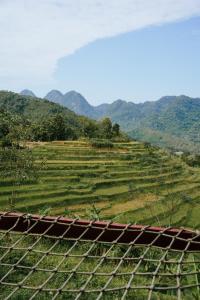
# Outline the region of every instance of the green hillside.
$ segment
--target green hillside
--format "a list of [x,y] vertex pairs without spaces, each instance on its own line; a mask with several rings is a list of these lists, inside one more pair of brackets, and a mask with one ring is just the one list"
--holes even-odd
[[[121,143],[115,143],[113,149],[99,149],[91,147],[89,143],[81,141],[40,143],[30,143],[29,145],[32,149],[38,164],[45,159],[47,164],[40,172],[39,182],[33,183],[29,182],[17,188],[17,198],[15,209],[26,212],[35,213],[47,211],[53,215],[63,214],[70,216],[89,217],[93,218],[98,215],[103,219],[113,219],[120,222],[125,222],[168,225],[172,223],[176,225],[193,227],[197,228],[200,224],[199,218],[200,208],[200,169],[187,167],[178,157],[171,156],[160,150],[139,142]],[[8,200],[11,195],[12,187],[12,178],[1,180],[0,195],[0,202],[1,210],[8,209]]]
[[200,98],[192,98],[185,96],[172,96],[170,97],[164,97],[157,101],[153,102],[148,102],[136,104],[135,103],[118,100],[107,106],[107,107],[103,114],[108,116],[115,122],[119,123],[124,131],[128,132],[130,136],[144,141],[151,142],[162,147],[194,152],[199,152],[200,146],[200,134],[199,136],[200,128]]
[[5,131],[3,118],[10,119],[7,123],[8,127],[10,126],[14,119],[18,119],[18,124],[15,124],[16,126],[23,125],[29,132],[26,139],[37,141],[68,140],[74,140],[81,137],[106,139],[119,138],[127,140],[128,138],[121,132],[118,124],[112,124],[110,118],[105,118],[99,121],[96,121],[83,116],[79,116],[67,108],[53,102],[31,96],[26,96],[10,92],[0,91],[0,140],[5,135],[1,131]]
[[82,123],[81,125],[80,118],[76,114],[68,109],[61,106],[55,103],[45,100],[28,96],[20,95],[12,92],[0,91],[0,108],[15,114],[22,116],[27,119],[34,122],[44,119],[56,114],[62,114],[65,119],[66,123],[67,124],[76,131],[80,132]]
[[195,99],[184,96],[179,96],[181,97],[164,98],[160,100],[161,107],[158,106],[159,103],[157,101],[157,111],[156,108],[156,103],[153,110],[148,112],[148,109],[145,113],[145,116],[139,124],[132,132],[130,130],[130,135],[135,137],[139,139],[151,142],[153,141],[155,144],[169,148],[173,148],[185,151],[199,152],[200,146],[200,116],[200,99]]
[[52,91],[45,97],[52,101],[57,102],[79,114],[98,119],[106,116],[110,117],[113,122],[119,123],[123,130],[129,133],[130,136],[141,140],[153,143],[162,147],[194,152],[199,152],[200,146],[200,116],[200,99],[188,97],[183,95],[179,96],[166,96],[156,101],[149,101],[142,103],[135,103],[122,100],[117,100],[110,104],[105,103],[98,106],[91,106],[84,97],[78,93],[74,91],[69,92],[63,95],[58,91]]

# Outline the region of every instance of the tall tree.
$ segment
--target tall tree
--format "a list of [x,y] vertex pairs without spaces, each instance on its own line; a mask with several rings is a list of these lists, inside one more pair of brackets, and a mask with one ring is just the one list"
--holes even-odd
[[110,119],[111,118],[106,117],[102,119],[100,123],[102,133],[102,137],[108,139],[110,139],[112,136],[112,123]]
[[98,127],[96,122],[92,120],[85,119],[83,122],[83,126],[82,124],[83,130],[83,135],[88,138],[90,138],[97,137],[98,135]]
[[[31,149],[27,148],[25,143],[26,135],[26,128],[21,120],[10,115],[5,112],[1,112],[2,118],[0,124],[1,131],[0,144],[0,178],[4,179],[9,178],[12,188],[11,196],[9,199],[10,207],[11,205],[12,209],[16,201],[17,196],[17,187],[28,180],[36,180],[37,176],[37,167]],[[8,122],[4,122],[6,119]]]
[[67,138],[66,135],[66,124],[62,115],[60,114],[56,114],[52,119],[51,124],[52,136],[52,140],[65,140]]
[[120,134],[120,125],[117,123],[115,123],[112,128],[113,137],[114,136],[119,136]]

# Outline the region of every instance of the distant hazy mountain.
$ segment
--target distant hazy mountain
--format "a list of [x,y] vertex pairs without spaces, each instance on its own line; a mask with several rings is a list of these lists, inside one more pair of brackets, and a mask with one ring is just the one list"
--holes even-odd
[[60,91],[56,90],[51,90],[44,98],[50,101],[63,105],[63,95]]
[[[138,139],[144,140],[158,144],[160,146],[165,146],[178,149],[192,151],[200,152],[200,98],[192,98],[185,96],[179,96],[177,97],[164,97],[157,101],[148,105],[143,104],[142,111],[143,114],[139,122],[132,122],[132,130],[129,126],[130,135]],[[123,127],[125,130],[125,125],[123,122]]]
[[133,137],[142,140],[157,144],[158,145],[173,148],[192,151],[190,150],[200,151],[200,98],[191,98],[183,95],[181,96],[166,96],[157,101],[135,104],[135,103],[118,100],[107,106],[103,114],[109,116],[113,122],[118,122],[124,131],[128,132]]
[[73,111],[77,114],[95,118],[96,116],[97,118],[96,113],[94,107],[88,103],[88,102],[81,94],[76,92],[77,91],[70,91],[63,95],[60,91],[54,90],[50,91],[45,97],[45,99],[58,103],[68,108]]
[[90,117],[95,117],[95,108],[91,105],[88,102],[81,94],[76,92],[77,91],[70,91],[65,94],[64,97],[63,105],[67,107],[75,112],[80,115],[84,115]]
[[20,94],[24,96],[27,96],[36,97],[34,93],[30,90],[29,89],[25,89],[21,91]]

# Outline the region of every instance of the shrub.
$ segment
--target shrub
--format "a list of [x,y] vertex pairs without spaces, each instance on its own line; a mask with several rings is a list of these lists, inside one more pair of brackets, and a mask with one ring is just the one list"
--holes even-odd
[[192,155],[188,153],[184,153],[181,157],[183,161],[187,164],[192,167],[199,167],[200,165],[200,155]]
[[10,147],[12,147],[12,142],[9,138],[5,137],[2,139],[1,145],[3,148]]
[[109,140],[99,139],[92,139],[91,141],[90,139],[90,144],[92,147],[99,148],[111,148],[113,147],[113,143]]

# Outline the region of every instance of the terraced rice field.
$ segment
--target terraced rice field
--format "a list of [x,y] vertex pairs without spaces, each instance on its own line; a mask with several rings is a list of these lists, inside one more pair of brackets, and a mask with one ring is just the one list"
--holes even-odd
[[[161,150],[151,148],[142,143],[137,142],[123,143],[115,143],[112,149],[94,149],[87,142],[77,141],[70,142],[37,143],[28,145],[33,148],[34,154],[39,165],[45,159],[45,168],[41,169],[38,182],[25,184],[16,188],[17,193],[16,210],[33,213],[43,212],[48,208],[48,214],[57,215],[62,215],[92,218],[97,214],[103,219],[112,219],[119,222],[125,222],[167,225],[172,224],[197,228],[200,226],[200,170],[187,167],[178,157],[170,156]],[[12,179],[3,179],[0,185],[0,202],[1,210],[8,209],[8,202],[12,189]]]

